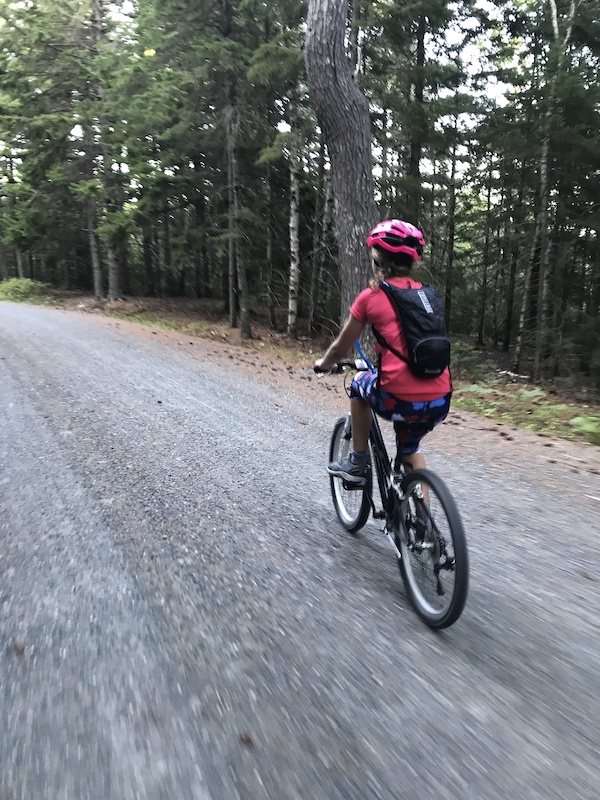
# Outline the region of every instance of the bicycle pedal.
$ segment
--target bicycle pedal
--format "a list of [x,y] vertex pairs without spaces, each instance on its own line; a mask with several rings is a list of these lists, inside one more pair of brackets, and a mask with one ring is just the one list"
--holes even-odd
[[357,491],[365,489],[365,484],[358,484],[344,480],[343,481],[343,488],[348,491],[353,491],[353,490]]

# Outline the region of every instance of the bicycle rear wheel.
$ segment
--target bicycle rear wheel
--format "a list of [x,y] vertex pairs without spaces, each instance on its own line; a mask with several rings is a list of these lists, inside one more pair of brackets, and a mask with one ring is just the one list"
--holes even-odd
[[[352,487],[339,477],[330,476],[330,483],[333,502],[336,512],[341,523],[348,531],[355,532],[364,526],[368,520],[371,508],[370,500],[372,488],[372,474],[370,470],[366,485],[358,488]],[[348,455],[351,448],[351,425],[349,416],[344,416],[337,420],[332,435],[329,455],[330,461],[343,461]]]
[[402,577],[411,602],[417,614],[432,628],[438,629],[450,626],[460,617],[466,602],[468,591],[468,553],[463,526],[457,507],[447,486],[436,474],[426,470],[417,470],[406,474],[401,485],[406,498],[401,505],[401,521],[396,536],[396,543],[402,555],[399,564]]

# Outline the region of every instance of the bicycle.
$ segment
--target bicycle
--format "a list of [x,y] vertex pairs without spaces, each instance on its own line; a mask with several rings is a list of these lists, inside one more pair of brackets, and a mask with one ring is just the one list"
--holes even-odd
[[[371,514],[375,520],[384,520],[383,531],[395,551],[404,585],[414,610],[429,627],[440,630],[458,621],[467,600],[469,571],[466,539],[460,515],[451,493],[441,478],[429,469],[406,472],[403,461],[403,447],[397,436],[397,448],[394,460],[390,460],[377,415],[373,411],[369,445],[372,465],[365,485],[357,486],[339,477],[330,476],[332,498],[338,518],[347,531],[355,533],[366,524]],[[330,450],[330,461],[341,461],[347,457],[351,446],[351,420],[349,414],[339,418],[333,428]],[[337,366],[337,373],[349,370],[362,371],[373,367],[359,358],[355,361],[340,361]],[[396,434],[407,433],[415,424],[422,427],[424,423],[396,422],[394,428]],[[373,493],[373,471],[376,475],[381,503],[378,508]]]

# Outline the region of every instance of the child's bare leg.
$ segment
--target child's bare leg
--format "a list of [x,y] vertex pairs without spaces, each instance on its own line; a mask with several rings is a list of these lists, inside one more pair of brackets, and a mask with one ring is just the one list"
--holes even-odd
[[[403,461],[407,473],[417,469],[427,469],[427,464],[424,456],[420,451],[403,457]],[[429,496],[428,487],[421,483],[421,489],[423,493],[423,498],[426,505],[429,505]]]
[[353,450],[356,452],[364,452],[368,450],[368,444],[372,421],[372,412],[369,405],[359,398],[351,398],[351,415],[352,437]]
[[417,469],[426,469],[427,465],[426,460],[424,456],[421,452],[417,452],[403,457],[403,462],[407,468],[407,472]]

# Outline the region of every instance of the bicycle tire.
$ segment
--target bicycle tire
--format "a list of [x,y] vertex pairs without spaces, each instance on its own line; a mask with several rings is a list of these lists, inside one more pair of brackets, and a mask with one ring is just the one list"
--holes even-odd
[[[441,478],[428,470],[415,470],[405,475],[400,483],[405,497],[401,505],[401,521],[396,536],[396,543],[402,556],[399,560],[400,571],[408,595],[415,612],[432,629],[447,628],[458,620],[464,609],[468,593],[469,573],[469,562],[465,533],[457,506],[448,488]],[[454,579],[446,605],[438,610],[426,596],[420,585],[418,578],[429,588],[428,594],[443,598],[448,592],[448,580],[445,573],[451,573]],[[420,488],[426,486],[430,501],[426,504],[418,496]],[[416,541],[411,543],[411,530]],[[440,577],[444,572],[445,584]],[[432,549],[418,551],[420,547]],[[440,585],[444,591],[440,593]]]
[[[333,502],[338,518],[346,530],[353,533],[358,531],[366,524],[371,511],[372,471],[369,471],[366,485],[358,489],[345,490],[343,479],[330,475],[330,485]],[[329,461],[339,461],[347,457],[351,446],[350,416],[343,416],[335,423],[331,439]]]

